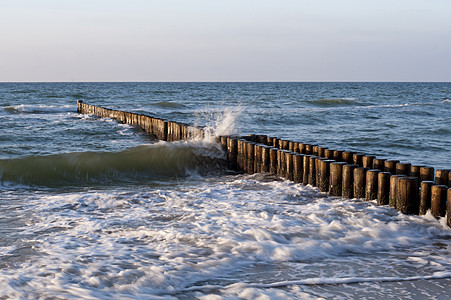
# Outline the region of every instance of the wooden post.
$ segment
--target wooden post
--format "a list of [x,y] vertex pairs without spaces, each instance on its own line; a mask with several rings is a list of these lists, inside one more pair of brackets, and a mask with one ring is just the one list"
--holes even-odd
[[410,176],[411,163],[397,163],[396,166],[396,174],[399,175],[403,175]]
[[420,167],[420,181],[434,181],[434,168],[430,167]]
[[227,140],[227,145],[228,161],[228,165],[230,169],[235,170],[237,169],[237,140],[236,138],[228,137]]
[[435,171],[435,184],[438,185],[443,185],[448,186],[449,176],[449,170],[445,169],[440,169]]
[[396,208],[397,201],[397,197],[398,179],[402,177],[407,177],[404,175],[392,175],[390,178],[390,185],[389,202],[389,206],[395,208]]
[[334,196],[342,196],[342,192],[343,188],[342,189],[343,181],[343,166],[347,163],[343,162],[331,162],[330,165],[329,189],[329,195]]
[[278,159],[277,161],[278,155],[278,149],[274,147],[273,147],[269,149],[269,158],[270,162],[269,169],[269,173],[272,174],[276,175],[277,173]]
[[420,168],[424,166],[416,165],[412,165],[410,171],[410,176],[413,177],[418,177],[416,178],[420,179]]
[[295,146],[295,142],[291,141],[289,141],[288,148],[289,151],[294,152],[295,152],[294,150]]
[[262,156],[263,146],[260,144],[255,144],[254,147],[254,172],[257,173],[261,173]]
[[448,187],[451,188],[451,171],[448,175]]
[[349,151],[345,151],[342,153],[342,157],[343,161],[349,164],[352,164],[353,160],[353,155],[354,153]]
[[308,184],[313,185],[311,186],[316,186],[316,160],[317,156],[311,155],[309,159],[309,169],[308,180]]
[[360,166],[363,166],[363,164],[362,160],[364,155],[359,153],[354,153],[353,156],[353,164],[356,164]]
[[321,192],[325,192],[325,193],[329,192],[329,188],[330,168],[330,164],[336,161],[326,159],[322,159],[318,162],[320,163],[319,168],[319,172],[320,176],[319,178],[319,182],[317,182],[319,188]]
[[299,149],[299,153],[304,154],[306,154],[305,147],[306,144],[303,143],[299,143],[298,145]]
[[278,176],[281,178],[285,178],[286,174],[286,165],[285,150],[281,149],[279,149],[278,152]]
[[311,155],[304,155],[303,158],[303,183],[304,185],[308,185],[309,171],[309,163]]
[[285,152],[285,159],[286,165],[285,170],[286,168],[286,173],[285,178],[289,180],[294,181],[294,164],[293,162],[294,154],[293,152],[288,150],[288,151]]
[[447,224],[450,228],[451,226],[451,189],[450,187],[447,191]]
[[377,204],[380,205],[388,205],[389,203],[390,180],[390,175],[392,175],[388,172],[380,172],[378,175],[378,181]]
[[221,148],[226,151],[227,151],[227,136],[220,136],[220,140]]
[[318,156],[318,150],[319,146],[318,145],[314,145],[312,149],[312,155],[317,156]]
[[247,141],[244,139],[239,139],[237,142],[237,169],[240,171],[245,171],[246,173],[247,165],[247,157],[246,153],[247,149],[247,145],[246,147]]
[[270,159],[269,155],[271,147],[266,145],[262,147],[261,164],[261,172],[267,173],[268,171],[269,173],[270,165]]
[[77,100],[77,113],[82,113],[82,107],[83,101],[81,100]]
[[333,160],[338,161],[336,162],[341,162],[343,161],[342,156],[343,151],[339,150],[335,150],[333,153]]
[[304,155],[299,153],[295,153],[293,160],[293,178],[294,182],[298,183],[302,183],[303,181],[303,157]]
[[299,143],[297,142],[293,142],[293,152],[296,153],[300,153]]
[[325,158],[325,150],[328,148],[322,147],[318,147],[318,156],[321,157]]
[[419,214],[421,215],[425,215],[427,211],[427,210],[431,208],[431,196],[432,198],[431,189],[434,184],[435,184],[434,181],[422,181],[421,184],[420,197]]
[[354,169],[360,167],[356,164],[345,164],[342,171],[343,175],[342,188],[342,197],[350,199],[354,198]]
[[325,149],[324,152],[324,157],[328,158],[329,159],[333,159],[334,153],[335,150],[331,149]]
[[313,151],[313,145],[309,144],[305,144],[305,148],[306,154],[311,155],[312,155]]
[[396,164],[399,163],[399,160],[386,160],[384,163],[384,172],[389,172],[393,175],[397,174],[396,173]]
[[366,155],[362,157],[362,165],[364,168],[371,169],[373,168],[373,161],[375,158],[375,156],[367,155]]
[[253,142],[248,142],[246,146],[247,146],[246,152],[247,156],[247,172],[248,174],[252,174],[255,173],[254,170],[254,165],[255,147],[255,143]]
[[286,150],[290,149],[289,148],[289,140],[281,140],[282,144],[281,145],[281,149]]
[[439,217],[444,217],[446,213],[447,188],[445,185],[433,185],[431,188],[431,211],[432,215],[438,218]]
[[257,135],[257,142],[261,144],[266,144],[267,138],[267,136],[265,135]]
[[367,171],[366,176],[365,200],[372,200],[377,199],[378,187],[378,173],[380,173],[380,170],[375,169],[371,169]]
[[365,198],[366,177],[366,173],[368,169],[361,167],[359,167],[354,169],[354,184],[353,182],[354,190],[354,198]]
[[374,169],[378,169],[382,171],[384,171],[384,165],[385,159],[379,159],[375,158],[373,161],[373,165],[372,168]]
[[398,187],[397,210],[398,210],[405,214],[418,214],[419,206],[419,182],[418,178],[414,177],[399,177]]
[[316,176],[316,186],[318,187],[320,186],[321,178],[321,160],[327,160],[327,158],[317,156],[315,160]]

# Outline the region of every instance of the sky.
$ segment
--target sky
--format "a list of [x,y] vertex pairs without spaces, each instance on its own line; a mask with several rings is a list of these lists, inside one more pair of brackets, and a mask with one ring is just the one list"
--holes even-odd
[[59,81],[295,81],[451,81],[451,0],[445,0],[236,0],[52,0],[0,0],[0,82]]

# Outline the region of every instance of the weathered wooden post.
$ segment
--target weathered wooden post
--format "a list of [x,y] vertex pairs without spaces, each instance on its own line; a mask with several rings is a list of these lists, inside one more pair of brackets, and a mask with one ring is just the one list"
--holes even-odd
[[345,164],[342,171],[343,175],[342,188],[342,197],[350,199],[354,198],[354,169],[360,167],[356,164]]
[[444,217],[446,213],[447,188],[445,185],[433,185],[431,188],[431,211],[432,215],[438,218],[439,217]]
[[294,153],[291,151],[288,150],[285,152],[286,172],[285,178],[289,180],[294,181],[294,161],[293,163]]
[[274,147],[273,147],[269,149],[269,158],[270,162],[269,169],[269,173],[272,174],[276,175],[277,173],[278,159],[278,149]]
[[249,174],[253,174],[254,172],[254,163],[255,143],[253,142],[248,142],[246,146],[247,146],[246,152],[247,156],[247,173]]
[[362,165],[364,168],[371,169],[373,168],[373,161],[375,158],[375,156],[367,155],[366,155],[362,157]]
[[416,178],[420,179],[420,168],[424,166],[416,165],[412,165],[410,171],[410,176],[413,177],[418,177]]
[[82,107],[83,101],[81,100],[77,100],[77,113],[82,113]]
[[325,149],[324,152],[324,157],[325,157],[332,160],[334,156],[334,151],[336,150],[330,149]]
[[284,150],[279,148],[277,154],[277,176],[282,178],[286,175],[284,173],[285,163],[285,157]]
[[313,151],[313,147],[314,145],[309,144],[305,144],[305,148],[306,154],[311,155],[312,155]]
[[304,155],[299,153],[295,153],[293,160],[293,172],[294,182],[298,183],[302,183],[303,181],[303,157]]
[[353,185],[354,187],[354,197],[357,198],[365,198],[366,175],[366,173],[368,169],[361,167],[359,167],[354,169],[354,181]]
[[387,172],[380,172],[378,175],[378,181],[377,204],[380,205],[388,205],[389,203],[390,180],[391,173]]
[[265,135],[257,135],[257,142],[261,144],[266,144],[267,138],[267,136]]
[[320,162],[319,169],[319,173],[320,175],[318,185],[321,192],[329,192],[329,188],[330,168],[330,164],[336,161],[326,159],[322,159],[318,162]]
[[227,137],[227,145],[228,161],[228,165],[230,169],[235,170],[237,169],[237,139],[232,137]]
[[318,150],[319,146],[317,145],[313,145],[312,151],[312,155],[317,156],[318,156]]
[[435,184],[438,185],[443,185],[448,186],[449,177],[448,179],[449,174],[449,170],[445,169],[440,169],[435,171]]
[[260,144],[255,144],[254,149],[254,172],[257,173],[261,173],[262,165],[262,156],[263,146]]
[[385,159],[380,159],[376,158],[373,160],[373,164],[372,168],[374,169],[378,169],[382,171],[384,171],[384,165]]
[[343,161],[349,164],[352,164],[353,160],[353,155],[354,153],[350,151],[345,151],[342,153],[342,157]]
[[434,169],[433,167],[429,167],[425,166],[426,167],[420,167],[420,181],[434,181]]
[[333,153],[333,160],[335,160],[337,162],[341,162],[343,161],[342,157],[343,151],[339,150],[335,150]]
[[434,181],[422,181],[421,184],[420,197],[419,214],[421,215],[425,215],[427,211],[427,210],[431,208],[431,200],[432,196],[431,189],[434,184],[435,184]]
[[406,177],[406,175],[392,175],[390,178],[390,185],[389,202],[389,206],[395,208],[396,208],[397,203],[398,189],[398,179],[402,177]]
[[316,186],[316,160],[317,156],[311,155],[309,159],[309,169],[308,180],[308,184],[313,185],[311,186]]
[[354,153],[353,156],[353,164],[356,164],[360,166],[363,166],[363,156],[365,155],[358,153]]
[[266,145],[262,147],[261,162],[261,172],[268,173],[270,169],[270,151],[271,147]]
[[414,177],[399,177],[397,192],[398,190],[397,205],[396,204],[397,210],[405,214],[418,214],[419,206],[419,182],[418,178]]
[[[380,170],[375,169],[371,169],[367,171],[366,176],[365,198],[367,200],[372,200],[377,199],[378,187],[378,173],[380,173]],[[371,164],[372,166],[372,162],[371,160]]]
[[318,156],[321,157],[325,158],[325,150],[328,148],[324,147],[318,147]]
[[299,153],[304,154],[306,154],[305,147],[306,144],[303,143],[299,143],[298,145],[299,149]]
[[304,155],[303,158],[303,183],[304,185],[308,185],[309,171],[309,163],[311,155]]
[[451,226],[451,189],[450,187],[447,191],[447,224],[450,228]]
[[411,163],[397,163],[396,166],[396,174],[399,175],[403,175],[410,176]]
[[393,175],[397,174],[396,173],[396,164],[399,163],[399,160],[386,160],[384,163],[384,172],[389,172]]
[[342,189],[343,179],[343,166],[347,164],[344,162],[332,162],[330,164],[329,191],[329,195],[334,196],[342,196],[342,192],[343,188]]

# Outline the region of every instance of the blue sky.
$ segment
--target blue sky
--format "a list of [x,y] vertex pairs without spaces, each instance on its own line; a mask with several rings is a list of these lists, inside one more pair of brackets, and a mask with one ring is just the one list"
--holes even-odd
[[0,81],[451,81],[451,1],[447,0],[324,0],[234,1],[168,0],[164,1],[140,0],[92,0],[62,1],[0,0]]

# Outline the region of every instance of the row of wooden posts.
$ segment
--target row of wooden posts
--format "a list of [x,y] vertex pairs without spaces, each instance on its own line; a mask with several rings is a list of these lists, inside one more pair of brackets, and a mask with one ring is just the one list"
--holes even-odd
[[[295,182],[318,187],[321,192],[327,193],[332,196],[341,196],[345,198],[362,198],[368,200],[377,200],[377,205],[388,205],[406,214],[425,214],[429,208],[435,217],[443,217],[447,215],[447,223],[451,228],[451,170],[443,169],[435,170],[431,167],[403,163],[398,160],[383,159],[370,155],[326,148],[321,146],[280,139],[263,135],[250,135],[245,137],[223,136],[217,138],[227,155],[229,168],[239,172],[256,173],[269,173]],[[77,112],[115,119],[120,122],[139,126],[146,132],[161,140],[168,141],[187,140],[204,136],[204,131],[200,128],[145,115],[109,109],[86,104],[79,100],[77,104]]]
[[327,193],[332,196],[341,196],[345,198],[362,198],[368,200],[377,200],[377,205],[388,205],[406,214],[425,214],[429,208],[435,217],[444,217],[448,210],[447,223],[451,227],[451,170],[443,169],[436,170],[434,175],[434,168],[426,166],[413,165],[395,160],[381,159],[371,155],[330,149],[316,145],[308,144],[259,135],[250,135],[246,137],[221,136],[220,140],[222,147],[227,151],[229,167],[233,169],[246,172],[250,174],[262,172],[267,172],[295,182],[318,187],[321,192]]
[[153,135],[159,140],[168,141],[188,140],[196,138],[202,138],[204,135],[204,131],[200,128],[192,126],[182,123],[169,121],[164,119],[153,117],[146,115],[110,109],[87,104],[81,100],[77,100],[77,112],[85,114],[93,114],[100,117],[114,119],[122,123],[139,126],[147,133]]

